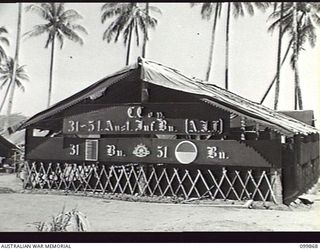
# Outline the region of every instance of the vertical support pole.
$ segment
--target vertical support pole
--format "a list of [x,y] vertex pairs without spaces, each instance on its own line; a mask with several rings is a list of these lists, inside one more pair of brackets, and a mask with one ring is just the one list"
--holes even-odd
[[14,150],[13,159],[13,170],[15,174],[17,171],[17,152],[18,151]]
[[282,179],[282,172],[281,168],[272,168],[270,172],[271,176],[271,185],[274,196],[274,202],[277,204],[283,204],[283,191],[281,177]]
[[255,123],[255,126],[256,136],[255,140],[259,140],[260,132],[260,128],[259,123]]
[[[140,196],[145,195],[147,180],[144,178],[148,178],[148,167],[147,165],[142,163],[141,165],[140,163],[141,170],[140,168],[141,173],[140,177],[138,181],[139,193]],[[148,87],[148,83],[142,80],[140,76],[141,88],[141,104],[143,104],[149,101],[149,94]],[[138,62],[140,66],[140,71],[141,71],[141,67],[143,67],[141,58],[138,58]],[[140,73],[141,76],[141,72]],[[143,135],[142,136],[143,138]]]
[[295,175],[297,186],[297,188],[300,195],[303,191],[303,182],[302,177],[303,179],[302,172],[302,167],[300,163],[301,161],[301,139],[299,134],[294,136],[294,163]]
[[241,116],[240,124],[241,128],[241,140],[245,140],[246,139],[245,136],[245,128],[246,122],[245,121],[245,117]]
[[[25,137],[25,142],[24,159],[24,167],[22,171],[24,171],[24,175],[26,178],[26,179],[25,182],[27,182],[26,180],[29,180],[31,176],[30,177],[31,173],[30,166],[29,166],[27,161],[28,159],[27,155],[31,149],[30,146],[31,138],[33,135],[33,128],[26,128]],[[28,183],[24,183],[24,185],[28,185],[26,184]],[[25,189],[25,186],[24,187]]]

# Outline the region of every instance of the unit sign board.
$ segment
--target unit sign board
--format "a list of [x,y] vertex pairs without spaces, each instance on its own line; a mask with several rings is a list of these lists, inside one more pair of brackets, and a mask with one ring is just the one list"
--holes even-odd
[[[198,164],[236,166],[270,167],[278,163],[271,159],[266,160],[252,147],[238,141],[228,140],[209,140],[205,141],[195,140],[184,140],[178,139],[174,140],[146,138],[107,138],[95,139],[73,138],[51,138],[40,144],[30,152],[27,152],[27,159],[57,160],[61,160],[74,162],[79,161],[87,161],[113,163],[124,163],[128,162],[137,163],[189,164]],[[274,146],[274,155],[280,152],[276,146]],[[55,150],[49,150],[50,148]]]
[[63,134],[82,134],[86,135],[91,134],[222,134],[229,126],[229,113],[213,107],[208,108],[203,104],[196,103],[194,104],[186,103],[188,104],[146,104],[143,106],[140,104],[136,104],[117,106],[110,106],[89,112],[71,116],[65,118],[63,124]]

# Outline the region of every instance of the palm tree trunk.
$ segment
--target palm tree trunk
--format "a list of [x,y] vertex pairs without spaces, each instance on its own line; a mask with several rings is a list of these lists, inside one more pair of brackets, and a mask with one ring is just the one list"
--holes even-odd
[[1,103],[0,109],[0,113],[3,108],[5,102],[8,96],[8,95],[10,88],[10,83],[9,83],[6,90],[5,94]]
[[302,96],[301,92],[300,81],[299,69],[298,64],[298,57],[296,62],[295,69],[295,88],[296,96],[295,94],[296,100],[296,102],[298,106],[297,109],[299,110],[303,110]]
[[218,14],[219,10],[218,4],[217,2],[215,7],[216,7],[215,11],[213,24],[211,38],[210,50],[209,54],[209,58],[207,70],[206,75],[206,81],[209,81],[211,69],[212,68],[213,54],[215,38],[216,27]]
[[9,121],[12,110],[14,93],[15,87],[16,78],[16,74],[19,56],[20,43],[21,27],[22,6],[22,5],[21,1],[19,4],[18,2],[18,12],[17,31],[16,42],[15,55],[13,67],[12,78],[11,78],[9,98],[8,103],[7,113],[7,117],[5,125],[5,128],[8,128],[9,124]]
[[293,40],[294,44],[293,49],[293,60],[294,80],[295,85],[294,90],[294,108],[295,110],[299,109],[303,109],[301,92],[300,83],[300,78],[298,68],[298,63],[299,43],[299,26],[297,22],[297,3],[293,1]]
[[130,50],[131,46],[132,35],[132,31],[133,27],[130,27],[129,38],[127,50],[126,63],[126,65],[129,65]]
[[[260,104],[262,104],[269,93],[273,85],[276,80],[278,75],[276,74],[278,73],[276,73],[266,92],[265,93],[260,102]],[[279,67],[282,67],[287,57],[291,47],[293,43],[293,39],[291,39],[289,43],[286,51],[281,63],[281,66]],[[300,19],[298,23],[298,25],[300,25],[303,19],[304,15],[305,14],[301,15]],[[282,35],[283,37],[283,34]]]
[[[146,56],[146,49],[148,34],[148,25],[146,22],[146,33],[144,35],[144,40],[142,52],[142,57],[145,58]],[[149,4],[150,3],[146,2],[146,15],[148,19],[149,16]]]
[[[271,89],[277,78],[277,73],[276,73],[266,92],[265,93],[260,102],[260,104],[262,104],[269,93]],[[281,63],[281,67],[282,67],[288,55],[292,44],[292,40],[291,40],[288,45],[286,52],[283,58]]]
[[51,54],[50,65],[49,80],[49,84],[48,97],[47,108],[51,107],[50,106],[52,93],[53,74],[54,57],[55,43],[55,35],[54,33],[53,39],[51,45]]
[[284,4],[285,3],[281,2],[280,13],[280,22],[279,31],[278,44],[277,63],[277,68],[275,92],[274,107],[275,110],[277,110],[278,106],[279,99],[280,85],[280,79],[281,61],[281,56],[282,38],[282,28],[283,10]]
[[229,36],[230,20],[231,4],[232,3],[228,2],[227,9],[227,13],[226,30],[226,40],[225,57],[225,89],[229,90],[228,89],[228,79],[229,61]]

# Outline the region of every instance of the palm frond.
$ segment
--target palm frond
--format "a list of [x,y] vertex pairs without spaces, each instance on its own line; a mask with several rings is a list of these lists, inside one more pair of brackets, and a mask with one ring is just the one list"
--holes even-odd
[[44,19],[47,20],[51,17],[52,17],[51,14],[46,7],[48,6],[45,4],[39,4],[41,5],[35,4],[31,4],[27,6],[26,6],[25,10],[28,12],[33,12],[37,14]]
[[134,22],[134,26],[133,24],[135,31],[136,39],[136,43],[138,47],[139,45],[139,39],[140,41],[139,37],[140,39],[139,32],[139,28],[137,24],[136,25],[137,20],[135,18]]
[[122,14],[130,12],[130,11],[133,7],[132,3],[107,3],[103,5],[101,9],[102,12],[101,21],[103,23],[105,22],[107,18],[111,18]]
[[1,89],[5,86],[6,86],[7,82],[11,79],[8,78],[4,80],[0,86],[0,90]]
[[148,39],[147,29],[151,28],[155,28],[158,19],[151,17],[150,13],[156,13],[160,14],[162,13],[160,9],[154,6],[149,6],[149,12],[148,16],[146,8],[141,6],[136,3],[107,3],[101,6],[102,15],[101,16],[101,22],[103,23],[109,18],[115,18],[108,26],[104,32],[102,38],[108,42],[108,43],[112,41],[117,42],[121,34],[123,36],[123,40],[125,45],[127,44],[129,36],[134,32],[136,36],[136,42],[139,47],[140,41],[140,33],[144,35]]
[[83,19],[83,16],[81,15],[76,11],[72,9],[68,9],[70,10],[67,10],[61,14],[60,19],[64,21],[70,21],[68,22],[80,19]]
[[[259,10],[263,12],[265,12],[268,8],[272,6],[272,3],[270,2],[253,2],[253,5]],[[274,2],[274,6],[275,10],[277,8],[277,4],[275,3]]]
[[191,9],[192,8],[198,5],[200,3],[192,2],[190,4]]
[[1,26],[0,29],[0,34],[3,33],[4,33],[8,34],[8,30],[3,26]]
[[4,37],[0,37],[0,42],[7,45],[8,47],[10,44],[10,43],[8,39]]
[[162,15],[162,13],[161,9],[155,6],[151,6],[153,5],[149,6],[149,11],[152,12],[156,13],[160,15]]
[[52,24],[43,24],[39,25],[35,25],[32,30],[23,34],[23,37],[28,38],[35,37],[47,32],[48,32],[48,30],[51,25]]
[[201,9],[201,15],[203,19],[209,20],[211,17],[214,9],[214,5],[216,4],[212,3],[206,2],[208,3],[203,3]]
[[16,78],[15,81],[17,87],[23,91],[21,92],[25,92],[25,88],[19,79]]
[[84,43],[83,39],[75,32],[73,30],[66,26],[62,26],[61,28],[60,26],[61,31],[64,35],[67,38],[72,41],[80,44],[81,45],[85,44]]
[[57,38],[59,43],[60,43],[60,49],[62,49],[64,44],[64,40],[62,32],[59,30],[58,31],[56,35]]
[[87,35],[88,35],[88,31],[81,25],[77,24],[69,24],[68,26],[71,30],[78,31],[79,31]]
[[245,8],[249,15],[252,15],[250,16],[254,15],[254,8],[252,3],[248,2],[245,2],[241,4],[245,7]]
[[130,35],[131,34],[133,29],[134,29],[133,21],[131,21],[129,25],[127,25],[123,32],[124,44],[126,45],[128,41],[128,39]]
[[58,2],[60,3],[56,3],[56,15],[60,17],[62,16],[62,15],[65,11],[64,3],[62,2]]
[[48,32],[50,33],[49,34],[45,44],[45,48],[48,48],[50,43],[52,43],[55,37],[55,32],[56,31],[52,30]]
[[232,4],[231,2],[231,7],[234,18],[238,18],[240,16],[244,16],[244,12],[243,7],[241,2],[233,2]]
[[1,75],[0,77],[0,81],[2,81],[6,79],[7,79],[7,75]]
[[78,19],[82,19],[82,16],[76,11],[72,9],[65,10],[65,6],[64,3],[43,3],[39,4],[28,5],[28,10],[33,10],[39,12],[48,22],[42,25],[37,25],[30,31],[23,35],[29,38],[30,37],[37,36],[48,32],[48,36],[45,45],[47,49],[56,36],[60,44],[60,48],[62,49],[64,41],[63,37],[65,37],[72,41],[73,41],[82,45],[84,40],[75,32],[79,31],[85,34],[88,34],[87,30],[82,26],[78,24],[72,22]]

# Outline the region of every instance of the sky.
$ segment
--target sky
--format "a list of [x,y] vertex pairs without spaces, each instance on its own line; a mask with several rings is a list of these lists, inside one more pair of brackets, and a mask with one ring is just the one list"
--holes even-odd
[[[72,8],[78,11],[84,18],[78,22],[88,30],[89,35],[83,35],[85,44],[81,46],[70,41],[66,40],[62,50],[57,49],[55,55],[52,102],[53,104],[79,91],[106,76],[124,67],[126,58],[126,49],[121,39],[116,43],[108,43],[102,40],[102,35],[111,20],[102,25],[101,20],[101,9],[102,3],[66,3],[66,8]],[[201,20],[199,6],[191,8],[189,3],[151,3],[161,9],[162,15],[154,14],[158,21],[158,25],[155,30],[150,32],[150,41],[148,42],[146,58],[180,70],[184,74],[204,79],[208,61],[212,24],[212,20]],[[276,72],[277,40],[277,31],[273,34],[267,32],[270,10],[265,13],[257,11],[256,15],[243,17],[237,19],[231,18],[230,37],[230,63],[229,90],[250,100],[259,102],[268,87]],[[16,89],[13,106],[13,111],[28,116],[38,113],[46,108],[49,77],[50,49],[44,49],[46,35],[23,40],[21,42],[19,63],[26,66],[25,68],[30,78],[30,82],[25,82],[25,92]],[[316,47],[312,48],[308,45],[300,55],[299,66],[304,109],[311,109],[315,111],[318,127],[320,118],[320,41],[318,41]],[[218,22],[213,67],[210,82],[222,87],[224,86],[225,50],[225,7]],[[12,3],[0,3],[0,26],[4,26],[9,30],[10,48],[6,47],[9,55],[14,56],[18,4]],[[293,91],[294,83],[293,72],[290,65],[286,63],[281,74],[279,110],[293,110],[294,104]],[[45,23],[42,19],[33,13],[23,11],[22,20],[22,33],[29,31],[35,25]],[[134,64],[141,53],[141,47],[133,46],[131,53],[130,62]],[[274,87],[263,105],[273,108]],[[285,51],[288,39],[284,39],[283,51]],[[1,89],[0,95],[2,101],[5,89]],[[29,4],[24,2],[23,9]],[[6,105],[2,113],[6,113]]]

